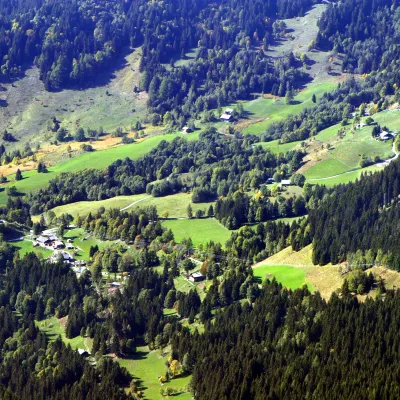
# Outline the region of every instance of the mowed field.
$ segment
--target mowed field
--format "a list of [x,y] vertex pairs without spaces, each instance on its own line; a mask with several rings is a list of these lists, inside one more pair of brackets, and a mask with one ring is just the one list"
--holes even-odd
[[[57,216],[65,213],[69,213],[75,217],[78,215],[84,216],[90,212],[95,213],[101,207],[107,209],[114,208],[130,210],[150,206],[156,206],[160,218],[166,211],[168,214],[168,218],[183,218],[187,217],[187,208],[190,203],[194,214],[198,210],[207,211],[208,207],[216,202],[202,203],[191,203],[192,193],[179,193],[173,195],[162,197],[153,197],[147,194],[143,194],[128,196],[121,196],[99,201],[88,201],[72,203],[67,205],[60,206],[53,209]],[[36,215],[35,220],[40,219]]]
[[34,253],[40,257],[46,258],[52,255],[53,251],[40,247],[33,247],[33,242],[29,240],[22,240],[24,241],[14,242],[9,243],[12,244],[16,249],[17,247],[20,257],[23,257],[25,254],[33,252]]
[[261,265],[253,268],[254,275],[260,282],[264,282],[267,279],[271,280],[274,278],[285,287],[294,290],[300,288],[304,285],[308,285],[307,286],[311,292],[313,289],[312,285],[306,281],[306,275],[304,271],[300,269],[295,267],[282,265],[276,266],[265,265]]
[[[167,134],[165,135],[153,136],[149,137],[142,141],[96,152],[84,154],[52,167],[48,168],[49,172],[38,174],[36,170],[28,171],[23,173],[23,179],[20,181],[13,181],[14,175],[9,176],[10,183],[1,185],[0,198],[0,204],[5,204],[7,201],[5,190],[7,186],[15,186],[20,194],[25,194],[29,192],[36,191],[48,185],[49,181],[58,175],[65,172],[74,172],[89,168],[101,169],[106,167],[116,160],[126,158],[137,159],[147,153],[158,145],[162,140],[172,141],[178,134]],[[198,131],[184,136],[189,140],[196,140],[198,137]]]
[[230,238],[231,232],[221,224],[215,218],[206,218],[202,219],[193,219],[171,220],[167,220],[163,222],[163,225],[174,233],[175,239],[178,243],[183,239],[191,238],[194,246],[207,243],[211,241],[225,245],[226,241]]
[[253,266],[254,275],[263,280],[268,275],[270,279],[273,275],[284,286],[294,289],[302,286],[306,283],[309,289],[320,293],[323,298],[328,299],[334,291],[342,286],[344,278],[341,274],[340,266],[330,264],[323,266],[313,265],[312,260],[312,244],[297,252],[293,251],[291,247],[286,248],[263,261]]
[[[395,155],[392,150],[392,141],[379,141],[371,137],[372,127],[366,127],[358,131],[353,134],[348,131],[344,138],[331,140],[332,146],[326,153],[325,159],[309,168],[303,173],[310,182],[314,179],[324,178],[358,169],[361,169],[360,164],[363,157],[368,157],[373,160],[377,157],[383,160],[385,160]],[[331,132],[337,131],[340,127],[337,125],[327,129]]]

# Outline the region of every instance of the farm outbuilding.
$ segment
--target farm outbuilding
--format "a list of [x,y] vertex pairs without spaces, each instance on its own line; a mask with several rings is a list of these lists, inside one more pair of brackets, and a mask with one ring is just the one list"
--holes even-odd
[[198,282],[204,280],[204,278],[203,274],[199,272],[194,272],[196,273],[192,273],[189,277],[189,280],[193,282]]

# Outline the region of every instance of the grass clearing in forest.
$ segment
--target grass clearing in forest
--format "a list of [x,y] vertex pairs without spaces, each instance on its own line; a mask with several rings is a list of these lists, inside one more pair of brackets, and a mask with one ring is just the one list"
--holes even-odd
[[164,375],[167,369],[165,363],[167,360],[167,354],[162,354],[160,350],[149,350],[148,346],[141,346],[137,348],[137,352],[130,358],[119,358],[115,360],[122,366],[126,368],[131,375],[138,380],[138,385],[141,390],[144,390],[144,398],[150,400],[156,400],[161,399],[160,390],[170,388],[175,389],[178,393],[172,396],[178,400],[187,400],[192,399],[192,395],[188,392],[187,387],[191,378],[190,376],[180,377],[175,378],[163,384],[163,385],[159,382],[158,377]]
[[3,84],[5,90],[3,94],[8,106],[0,108],[0,131],[6,129],[16,134],[20,144],[43,144],[54,139],[55,135],[47,129],[47,123],[55,116],[61,125],[73,134],[78,127],[97,129],[102,126],[106,132],[111,132],[117,128],[134,125],[146,112],[147,93],[135,93],[133,88],[139,85],[141,75],[139,66],[141,54],[141,48],[136,49],[127,49],[113,61],[115,68],[94,75],[94,81],[90,86],[49,92],[45,90],[43,82],[39,78],[39,71],[36,66],[26,69],[22,78],[16,81]]
[[[290,247],[286,248],[257,264],[253,267],[255,276],[257,269],[269,266],[275,267],[278,265],[289,266],[303,272],[305,275],[305,281],[312,286],[312,290],[320,292],[321,296],[325,299],[328,300],[333,292],[342,286],[344,278],[341,272],[339,265],[333,265],[329,264],[324,266],[313,265],[312,260],[312,245],[310,245],[296,252]],[[261,270],[258,274],[265,273]]]
[[204,218],[202,219],[193,219],[171,220],[163,221],[163,224],[166,228],[171,229],[175,237],[175,241],[179,243],[183,239],[191,238],[194,246],[201,244],[205,244],[211,241],[220,243],[224,246],[226,242],[231,236],[231,232],[221,224],[214,218]]
[[277,266],[267,265],[261,265],[254,267],[253,271],[256,279],[262,282],[266,279],[270,279],[270,280],[274,278],[285,287],[294,290],[300,288],[306,284],[310,291],[313,290],[312,285],[306,281],[306,276],[305,272],[298,268],[290,266],[281,265]]
[[264,118],[264,120],[250,125],[244,129],[243,133],[255,134],[258,135],[264,132],[271,123],[280,121],[291,115],[300,113],[302,111],[306,108],[314,107],[316,104],[312,102],[312,97],[314,93],[317,99],[327,92],[334,90],[337,86],[337,82],[334,81],[330,82],[312,82],[303,90],[297,94],[291,104],[286,104],[284,98],[279,98],[275,99],[271,98],[265,98],[261,97],[249,102],[243,103],[245,110],[250,114],[249,119],[257,119]]
[[[82,260],[89,261],[90,257],[89,258],[90,247],[97,245],[101,249],[110,246],[116,242],[110,241],[101,241],[88,234],[84,229],[80,228],[73,228],[65,232],[63,238],[66,239],[71,239],[71,242],[78,251],[73,257],[78,260]],[[72,250],[68,252],[72,254]]]
[[48,340],[52,341],[56,340],[59,335],[63,342],[67,345],[71,345],[72,349],[76,350],[79,348],[89,350],[88,345],[88,339],[81,336],[76,337],[71,339],[68,339],[65,334],[65,329],[62,322],[62,319],[57,319],[56,317],[52,317],[42,321],[36,321],[36,326],[46,335]]

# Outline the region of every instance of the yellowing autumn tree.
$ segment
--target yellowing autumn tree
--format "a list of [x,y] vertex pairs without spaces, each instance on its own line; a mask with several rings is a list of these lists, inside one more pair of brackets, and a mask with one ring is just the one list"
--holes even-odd
[[173,376],[176,376],[178,374],[181,367],[180,362],[177,360],[172,360],[172,362],[170,364],[170,369]]

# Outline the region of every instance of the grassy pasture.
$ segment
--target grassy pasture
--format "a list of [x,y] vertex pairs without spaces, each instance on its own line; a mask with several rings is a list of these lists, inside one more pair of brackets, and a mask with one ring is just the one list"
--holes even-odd
[[80,348],[88,350],[88,344],[86,339],[81,336],[76,337],[71,339],[66,338],[65,330],[60,320],[54,317],[41,321],[36,321],[36,325],[40,330],[46,334],[48,340],[53,341],[60,335],[62,340],[66,345],[70,344],[73,350]]
[[310,84],[296,95],[292,104],[285,104],[284,98],[279,98],[275,100],[271,98],[260,98],[244,103],[244,108],[250,115],[251,119],[265,118],[265,120],[253,124],[244,129],[243,133],[257,134],[261,134],[271,123],[280,121],[289,116],[300,112],[306,108],[314,107],[315,105],[312,101],[312,95],[315,94],[317,99],[325,93],[333,90],[337,86],[337,82],[315,82]]
[[70,239],[75,248],[79,247],[80,251],[77,252],[79,253],[73,257],[78,260],[82,260],[89,261],[89,255],[90,247],[97,245],[101,248],[108,247],[115,242],[109,241],[101,241],[96,239],[91,236],[81,228],[74,228],[66,231],[64,235],[64,239]]
[[143,194],[128,196],[121,196],[99,201],[88,201],[72,203],[67,205],[60,206],[53,209],[57,216],[64,213],[68,213],[74,216],[78,215],[84,215],[90,212],[96,212],[101,206],[107,209],[112,208],[117,208],[122,209],[136,202],[138,202],[128,209],[150,206],[156,206],[158,211],[159,215],[166,211],[169,213],[169,218],[183,218],[187,216],[187,208],[190,203],[194,214],[198,209],[207,211],[209,206],[215,202],[205,203],[191,203],[191,199],[192,195],[189,193],[179,193],[173,195],[162,197],[152,197],[147,194]]
[[167,228],[171,229],[174,234],[176,242],[180,242],[183,238],[191,238],[195,247],[200,244],[204,244],[210,241],[218,242],[224,245],[231,235],[230,231],[213,218],[205,218],[202,219],[167,220],[162,223]]
[[[297,252],[288,247],[257,264],[253,267],[255,276],[263,274],[261,278],[265,277],[265,273],[262,269],[259,273],[255,272],[260,268],[263,268],[269,266],[276,268],[278,265],[283,266],[289,266],[298,270],[305,274],[305,281],[311,286],[314,291],[320,292],[321,296],[326,299],[329,299],[331,295],[336,289],[340,288],[343,282],[343,277],[340,272],[340,267],[337,265],[333,265],[329,264],[324,266],[313,265],[312,260],[312,245],[309,245]],[[285,287],[285,283],[276,277],[276,279],[282,283]],[[301,282],[299,278],[298,283]]]
[[356,130],[353,135],[350,131],[350,126],[347,127],[347,131],[344,137],[340,139],[337,138],[336,133],[340,129],[340,125],[335,125],[322,131],[315,137],[315,141],[319,141],[325,143],[329,143],[331,146],[329,150],[324,149],[319,155],[315,156],[322,159],[304,171],[304,174],[310,183],[317,183],[319,179],[333,177],[336,175],[342,175],[331,179],[333,183],[345,183],[360,176],[362,173],[377,167],[361,168],[360,163],[363,157],[368,157],[374,160],[376,156],[382,159],[388,159],[393,156],[392,145],[392,141],[388,141],[384,142],[373,139],[371,135],[372,127],[365,127],[360,130]]
[[306,284],[308,286],[309,290],[313,290],[312,285],[306,281],[306,275],[304,271],[300,269],[295,267],[282,265],[283,266],[263,265],[259,265],[253,269],[255,278],[260,282],[266,279],[272,279],[273,277],[285,287],[294,290],[301,287]]
[[361,168],[357,170],[343,173],[343,174],[330,178],[319,178],[308,181],[312,184],[317,184],[324,185],[330,187],[340,184],[343,184],[355,181],[355,180],[360,178],[364,174],[372,173],[383,170],[383,167],[374,166],[370,166],[362,169]]
[[[4,189],[8,186],[15,186],[20,193],[25,194],[29,192],[36,191],[48,185],[49,181],[58,175],[65,172],[74,172],[88,168],[101,169],[106,167],[116,160],[126,158],[137,159],[144,155],[157,146],[162,140],[171,141],[178,135],[174,134],[165,134],[167,135],[153,136],[148,138],[143,141],[91,153],[87,153],[64,162],[53,167],[48,168],[49,172],[38,174],[36,170],[28,171],[23,173],[23,179],[20,181],[13,181],[14,175],[9,176],[10,183],[1,185],[0,198],[0,204],[5,204],[8,200]],[[198,136],[198,131],[184,136],[191,140],[195,140]]]
[[190,376],[180,377],[173,379],[161,386],[158,377],[165,374],[167,367],[166,369],[165,363],[168,358],[158,350],[150,351],[147,346],[142,346],[137,348],[136,354],[128,359],[129,358],[118,358],[116,361],[122,366],[126,368],[133,377],[138,379],[139,386],[144,390],[145,399],[152,400],[157,400],[161,398],[160,389],[170,387],[180,392],[180,393],[172,397],[181,400],[187,400],[192,399],[192,395],[185,390],[190,381]]
[[39,78],[39,70],[34,66],[25,71],[24,77],[13,83],[4,83],[5,90],[4,95],[8,106],[0,108],[0,130],[6,129],[15,133],[21,143],[38,143],[42,144],[54,139],[54,134],[47,129],[47,123],[51,118],[56,117],[63,127],[73,133],[78,127],[98,129],[101,125],[108,133],[118,127],[131,126],[146,113],[147,94],[134,92],[133,87],[139,84],[140,78],[139,65],[141,53],[140,49],[128,49],[114,60],[115,70],[109,70],[96,75],[93,82],[87,87],[68,89],[52,92],[45,91],[43,82]]
[[17,242],[12,242],[11,244],[18,249],[19,249],[19,253],[20,257],[22,257],[26,254],[33,252],[37,255],[42,257],[45,258],[50,257],[53,252],[50,250],[40,247],[33,247],[33,241],[24,240],[23,241]]
[[[150,351],[147,346],[142,346],[137,348],[137,353],[133,356],[129,358],[119,358],[115,360],[122,366],[126,368],[131,375],[138,380],[139,385],[144,391],[145,399],[160,399],[160,389],[169,387],[173,388],[179,392],[181,392],[173,397],[182,400],[188,400],[192,398],[191,394],[186,392],[186,388],[190,381],[190,376],[180,377],[174,379],[166,383],[162,387],[157,377],[165,374],[166,369],[165,362],[168,358],[158,350]],[[66,338],[65,329],[60,320],[54,317],[41,321],[36,321],[36,326],[43,332],[44,332],[49,340],[54,341],[59,335],[65,344],[70,344],[73,350],[80,348],[89,350],[91,346],[91,339],[78,336],[71,339]]]

